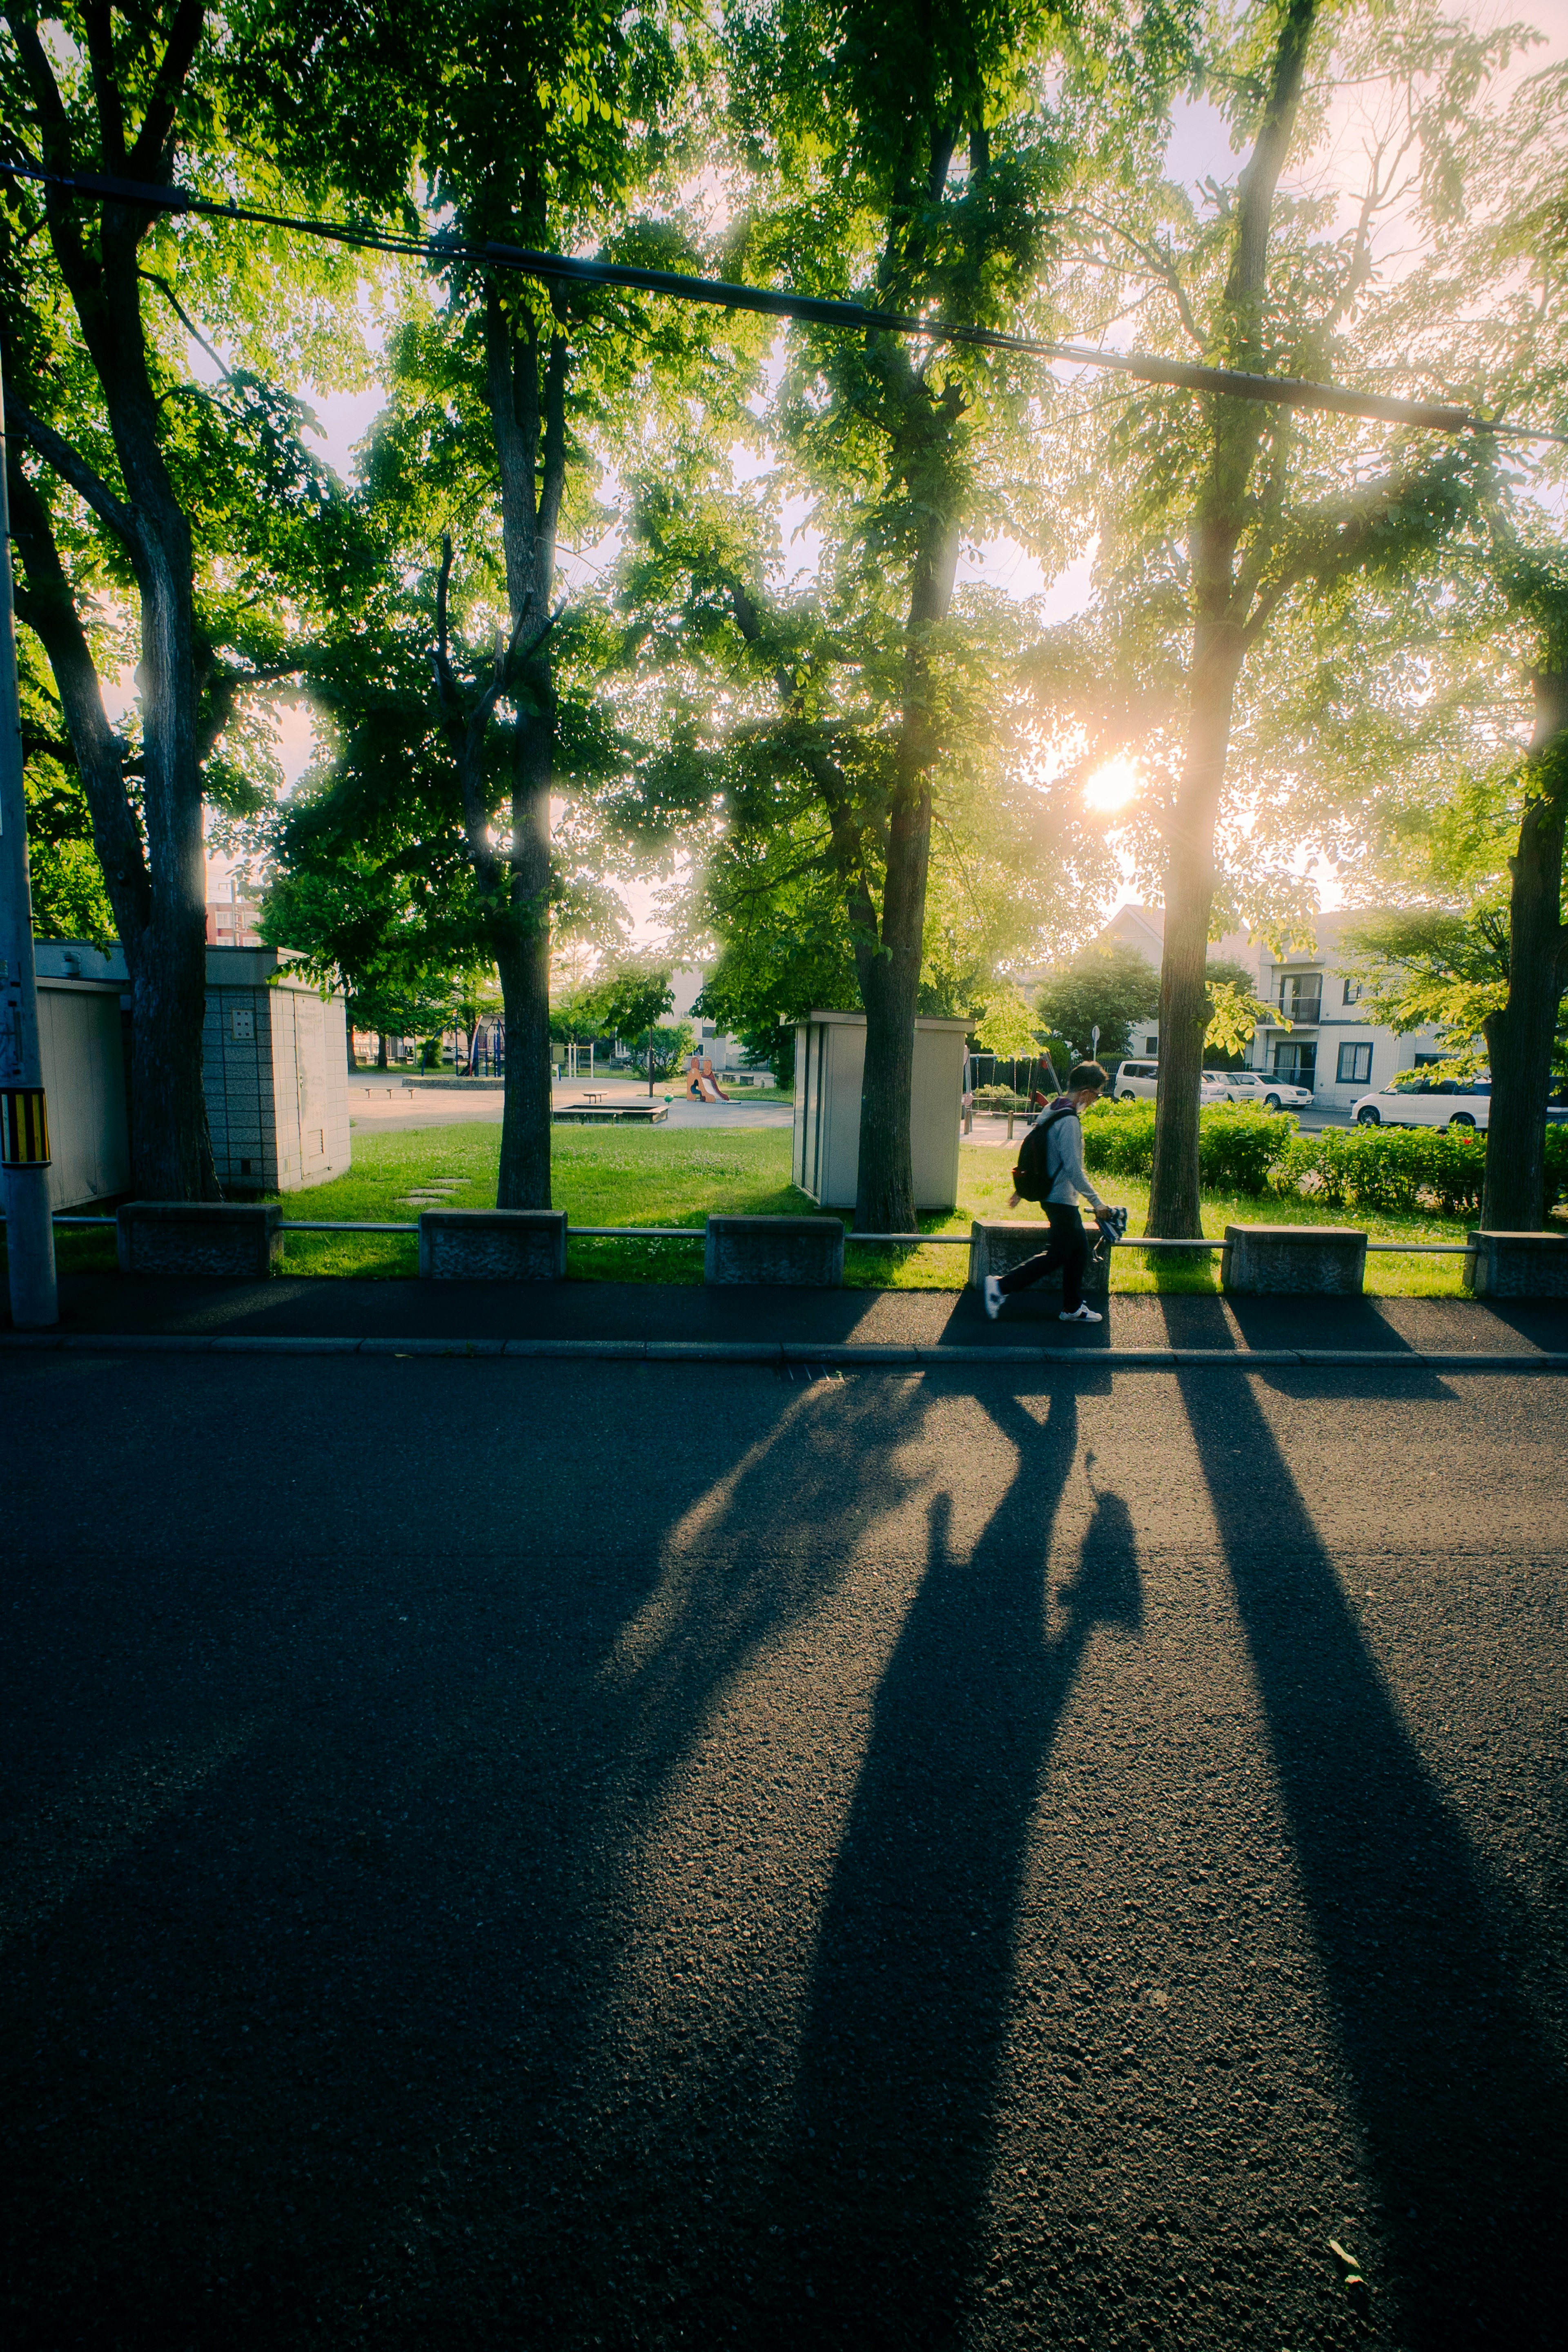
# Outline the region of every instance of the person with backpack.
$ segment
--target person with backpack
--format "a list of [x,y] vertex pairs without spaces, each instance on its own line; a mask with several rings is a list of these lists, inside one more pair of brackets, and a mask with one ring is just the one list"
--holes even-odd
[[1016,1207],[1021,1198],[1041,1202],[1052,1231],[1047,1249],[1020,1264],[1005,1276],[986,1276],[983,1286],[985,1313],[994,1320],[1005,1298],[1061,1268],[1064,1322],[1100,1323],[1101,1316],[1083,1303],[1082,1285],[1090,1246],[1078,1202],[1080,1195],[1090,1200],[1103,1230],[1111,1231],[1126,1216],[1104,1204],[1086,1177],[1079,1113],[1109,1085],[1108,1072],[1091,1060],[1076,1066],[1069,1072],[1067,1091],[1050,1105],[1025,1136],[1014,1174],[1015,1188],[1008,1205]]

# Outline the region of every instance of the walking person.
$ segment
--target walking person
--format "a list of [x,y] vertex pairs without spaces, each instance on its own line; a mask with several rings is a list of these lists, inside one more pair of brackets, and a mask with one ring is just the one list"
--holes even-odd
[[1080,1196],[1089,1199],[1100,1219],[1113,1225],[1117,1215],[1097,1194],[1085,1173],[1080,1113],[1109,1085],[1108,1074],[1099,1063],[1091,1061],[1076,1065],[1069,1072],[1067,1090],[1027,1131],[1020,1150],[1010,1208],[1025,1198],[1041,1202],[1052,1231],[1047,1249],[1020,1264],[1005,1276],[986,1276],[983,1286],[986,1316],[994,1320],[1005,1298],[1060,1269],[1063,1292],[1062,1322],[1094,1324],[1103,1318],[1083,1303],[1082,1286],[1090,1246],[1078,1202]]

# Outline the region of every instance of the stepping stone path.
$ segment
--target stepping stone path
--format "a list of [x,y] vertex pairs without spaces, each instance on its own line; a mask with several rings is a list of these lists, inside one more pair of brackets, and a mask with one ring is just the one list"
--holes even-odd
[[399,1205],[427,1206],[447,1205],[451,1194],[461,1189],[463,1179],[428,1180],[426,1187],[400,1198]]

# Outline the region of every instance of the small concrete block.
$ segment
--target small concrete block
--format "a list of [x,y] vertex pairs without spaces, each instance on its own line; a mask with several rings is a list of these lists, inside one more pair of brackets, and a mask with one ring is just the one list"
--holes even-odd
[[[972,1222],[967,1280],[970,1286],[979,1288],[988,1276],[1001,1276],[1048,1248],[1052,1234],[1048,1223],[1006,1219]],[[1086,1220],[1086,1233],[1091,1252],[1082,1277],[1085,1297],[1109,1296],[1111,1250],[1098,1244],[1098,1228]],[[1061,1292],[1060,1272],[1054,1272],[1037,1286],[1043,1297]]]
[[1468,1233],[1464,1280],[1477,1297],[1517,1299],[1568,1297],[1568,1234],[1560,1233],[1493,1231],[1479,1228]]
[[565,1211],[447,1210],[423,1211],[419,1219],[419,1274],[423,1278],[503,1281],[556,1281],[566,1277],[567,1221]]
[[1322,1226],[1242,1225],[1226,1226],[1221,1274],[1221,1289],[1233,1295],[1360,1295],[1363,1288],[1367,1235],[1354,1229]]
[[132,1202],[121,1206],[117,1214],[118,1257],[121,1273],[240,1280],[268,1277],[281,1256],[284,1237],[279,1229],[281,1204]]
[[843,1286],[844,1226],[841,1219],[820,1217],[711,1215],[707,1220],[704,1264],[706,1284],[712,1285],[759,1285],[833,1287]]

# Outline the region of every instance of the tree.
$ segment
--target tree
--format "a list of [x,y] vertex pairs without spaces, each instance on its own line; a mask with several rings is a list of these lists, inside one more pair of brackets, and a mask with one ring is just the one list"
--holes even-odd
[[1098,1026],[1100,1059],[1117,1062],[1128,1055],[1132,1024],[1151,1017],[1160,1002],[1160,978],[1145,957],[1122,941],[1095,941],[1058,975],[1047,980],[1037,994],[1036,1008],[1040,1024],[1050,1034],[1070,1043],[1080,1058],[1089,1055],[1093,1032]]
[[[486,676],[458,682],[472,659],[454,645],[447,610],[453,556],[444,558],[431,635],[442,718],[461,796],[463,852],[471,870],[470,910],[501,977],[508,1041],[498,1204],[544,1207],[550,1201],[549,985],[552,923],[561,893],[552,850],[551,801],[571,760],[559,678],[564,633],[553,625],[563,518],[588,500],[595,469],[585,440],[618,364],[623,386],[647,358],[646,304],[575,293],[455,258],[435,317],[407,319],[394,345],[394,412],[373,455],[370,480],[403,570],[427,569],[432,538],[468,527],[468,593],[471,621],[483,624],[495,589],[505,613]],[[311,61],[311,105],[277,126],[289,152],[388,213],[401,211],[416,177],[432,213],[451,222],[455,244],[573,248],[611,232],[637,257],[669,265],[682,241],[665,231],[637,242],[627,207],[666,153],[677,97],[706,47],[699,27],[659,5],[626,14],[598,0],[543,0],[521,27],[507,0],[393,5],[368,57],[351,10],[329,0],[273,36],[288,50],[289,77]],[[322,45],[322,16],[347,37]]]
[[89,940],[104,946],[113,938],[115,922],[92,842],[91,816],[58,698],[48,680],[36,639],[29,634],[18,638],[17,652],[33,929],[39,938]]
[[[910,1127],[914,1020],[930,946],[927,920],[935,807],[961,736],[979,737],[964,697],[978,678],[952,613],[956,564],[963,541],[1012,491],[1016,527],[1029,530],[1026,442],[1011,432],[1035,389],[1035,373],[1004,359],[877,331],[859,339],[808,329],[795,336],[766,432],[825,541],[819,589],[808,597],[787,593],[767,497],[734,493],[697,449],[673,449],[641,494],[626,600],[650,646],[673,636],[731,679],[724,744],[694,704],[674,768],[682,792],[721,789],[731,836],[748,855],[763,835],[793,837],[797,860],[830,874],[841,903],[867,1026],[856,1219],[882,1231],[913,1223]],[[1045,5],[1001,14],[962,0],[941,11],[837,0],[733,11],[729,47],[736,142],[751,175],[754,213],[734,260],[765,273],[784,266],[794,287],[949,320],[1000,324],[1030,298],[1066,161],[1045,93],[1047,66],[1068,46],[1062,16]]]
[[[342,265],[316,254],[281,272],[248,232],[190,228],[112,194],[84,202],[55,185],[20,184],[9,197],[0,238],[12,384],[9,489],[22,580],[17,613],[47,653],[130,980],[132,1039],[131,1150],[133,1182],[148,1195],[179,1200],[216,1192],[200,1073],[205,988],[204,793],[219,799],[245,782],[234,724],[250,688],[292,668],[289,626],[319,590],[344,597],[332,483],[300,445],[299,404],[271,391],[251,362],[288,344],[302,283],[328,284]],[[0,52],[0,93],[14,150],[59,173],[103,173],[123,186],[164,184],[181,173],[235,193],[278,180],[230,127],[234,44],[213,29],[203,0],[163,0],[142,12],[70,5],[47,39],[32,6],[9,6]],[[131,608],[139,639],[137,727],[121,736],[109,723],[98,653],[100,596]],[[205,307],[219,309],[247,362],[230,366],[195,323]],[[250,767],[268,783],[268,754],[252,740]],[[205,382],[191,368],[193,345],[205,345]],[[315,334],[323,362],[334,338]]]
[[596,1001],[604,1033],[614,1034],[630,1046],[640,1044],[645,1054],[650,1097],[658,1076],[668,1075],[676,1063],[667,1057],[675,1051],[674,1041],[680,1033],[689,1039],[685,1051],[689,1051],[690,1024],[681,1024],[679,1031],[660,1028],[661,1018],[673,1007],[673,989],[670,970],[651,962],[626,962],[605,981]]
[[[1205,983],[1207,943],[1230,913],[1218,859],[1232,733],[1246,672],[1274,631],[1359,574],[1387,579],[1473,512],[1492,478],[1489,442],[1437,442],[1231,396],[1106,395],[1083,445],[1096,490],[1101,606],[1086,630],[1109,645],[1110,687],[1097,708],[1088,680],[1078,688],[1078,715],[1105,747],[1137,743],[1151,772],[1145,822],[1155,834],[1165,913],[1160,1009],[1162,1065],[1149,1231],[1175,1238],[1198,1234],[1198,1079],[1211,1013]],[[1383,223],[1413,200],[1415,153],[1434,120],[1461,104],[1507,47],[1426,14],[1346,16],[1310,0],[1264,0],[1238,13],[1215,11],[1205,39],[1206,84],[1250,150],[1233,186],[1209,184],[1201,205],[1173,184],[1154,182],[1141,210],[1123,202],[1079,208],[1086,299],[1097,286],[1108,312],[1139,308],[1145,329],[1186,342],[1195,358],[1258,374],[1346,378],[1374,369],[1379,385],[1424,381],[1373,297]],[[1370,143],[1348,233],[1336,196],[1294,194],[1285,176],[1319,147],[1336,77],[1382,91],[1387,117]]]
[[[1467,1078],[1492,1066],[1494,1032],[1510,1002],[1513,942],[1508,900],[1500,892],[1493,900],[1461,912],[1417,908],[1366,916],[1346,933],[1363,980],[1362,1002],[1367,1019],[1386,1024],[1403,1034],[1432,1025],[1440,1030],[1447,1051],[1442,1074]],[[1568,1078],[1568,969],[1558,971],[1547,1085]],[[1494,1117],[1498,1087],[1493,1074]]]

